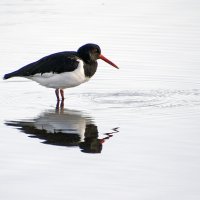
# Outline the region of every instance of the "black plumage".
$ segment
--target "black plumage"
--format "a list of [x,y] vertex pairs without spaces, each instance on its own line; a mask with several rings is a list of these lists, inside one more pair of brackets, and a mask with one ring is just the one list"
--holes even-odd
[[57,100],[60,100],[59,95],[59,90],[63,101],[64,97],[64,93],[63,89],[77,86],[89,80],[95,73],[98,65],[97,60],[101,59],[116,68],[118,68],[117,66],[101,54],[101,50],[98,45],[89,43],[84,45],[79,48],[77,52],[75,51],[66,51],[52,54],[42,58],[35,62],[29,64],[13,72],[4,75],[4,79],[8,79],[14,77],[24,77],[33,80],[46,87],[55,88],[55,92],[56,94]]
[[71,72],[75,70],[78,66],[79,62],[77,61],[78,57],[77,52],[71,52],[67,51],[65,52],[61,52],[49,55],[45,57],[44,57],[37,61],[29,64],[15,71],[8,74],[5,74],[4,79],[6,79],[17,76],[21,77],[32,76],[39,73],[40,74],[52,72],[52,73],[56,73]]

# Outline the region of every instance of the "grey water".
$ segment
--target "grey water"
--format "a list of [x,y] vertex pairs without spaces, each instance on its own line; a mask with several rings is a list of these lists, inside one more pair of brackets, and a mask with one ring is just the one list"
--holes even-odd
[[89,82],[78,87],[65,90],[66,100],[57,104],[53,90],[42,87],[35,83],[25,79],[19,78],[7,80],[0,80],[0,102],[1,106],[0,125],[0,198],[4,200],[42,199],[68,199],[72,200],[87,199],[125,199],[130,200],[135,199],[144,200],[148,199],[177,200],[199,200],[200,196],[200,122],[200,23],[200,2],[196,0],[134,0],[116,1],[112,0],[102,1],[91,0],[83,1],[23,0],[13,1],[1,0],[0,5],[0,54],[1,76],[51,53],[69,50],[76,50],[82,45],[90,42],[99,44],[103,54],[119,66],[119,70],[111,67],[102,61],[98,61],[99,65],[97,73]]

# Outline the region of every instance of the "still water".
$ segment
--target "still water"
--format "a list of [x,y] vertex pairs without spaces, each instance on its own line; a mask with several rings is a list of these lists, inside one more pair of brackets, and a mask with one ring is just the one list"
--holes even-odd
[[152,0],[98,1],[94,0],[82,1],[24,0],[14,1],[0,0],[0,30],[1,76],[51,53],[69,50],[76,50],[82,45],[89,42],[100,44],[103,54],[119,66],[119,70],[113,68],[100,60],[98,70],[93,79],[83,85],[65,91],[66,100],[57,104],[53,90],[44,88],[33,82],[20,78],[0,81],[0,101],[1,105],[0,126],[0,198],[4,200],[23,199],[56,199],[61,200],[68,199],[72,200],[87,199],[122,199],[131,200],[136,199],[145,200],[149,199],[176,200],[198,200],[200,196],[200,122],[200,38],[200,2],[196,0]]

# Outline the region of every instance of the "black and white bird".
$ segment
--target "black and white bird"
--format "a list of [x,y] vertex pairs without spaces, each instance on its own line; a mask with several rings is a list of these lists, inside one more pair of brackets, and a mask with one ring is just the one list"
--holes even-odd
[[14,77],[23,77],[35,81],[41,85],[50,88],[54,88],[56,96],[58,101],[60,101],[59,92],[63,101],[64,99],[64,93],[63,89],[77,86],[89,80],[96,72],[98,63],[97,62],[98,59],[101,59],[116,68],[118,68],[116,65],[101,54],[101,50],[99,46],[95,44],[90,43],[84,45],[79,48],[77,52],[75,51],[68,51],[60,52],[46,56],[35,62],[29,64],[13,72],[4,75],[4,79],[8,79]]

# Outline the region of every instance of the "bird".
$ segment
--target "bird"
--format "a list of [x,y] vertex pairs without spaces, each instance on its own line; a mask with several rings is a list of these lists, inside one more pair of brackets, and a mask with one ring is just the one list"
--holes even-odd
[[101,54],[101,50],[98,44],[88,43],[78,48],[78,51],[66,51],[54,53],[46,56],[36,61],[24,66],[17,70],[10,73],[4,75],[3,79],[8,79],[14,77],[23,77],[39,83],[39,84],[48,88],[54,88],[57,100],[58,101],[65,99],[64,94],[64,89],[74,87],[86,82],[90,80],[92,76],[96,73],[98,64],[96,60],[100,59],[104,61],[114,67],[119,69],[119,67]]

